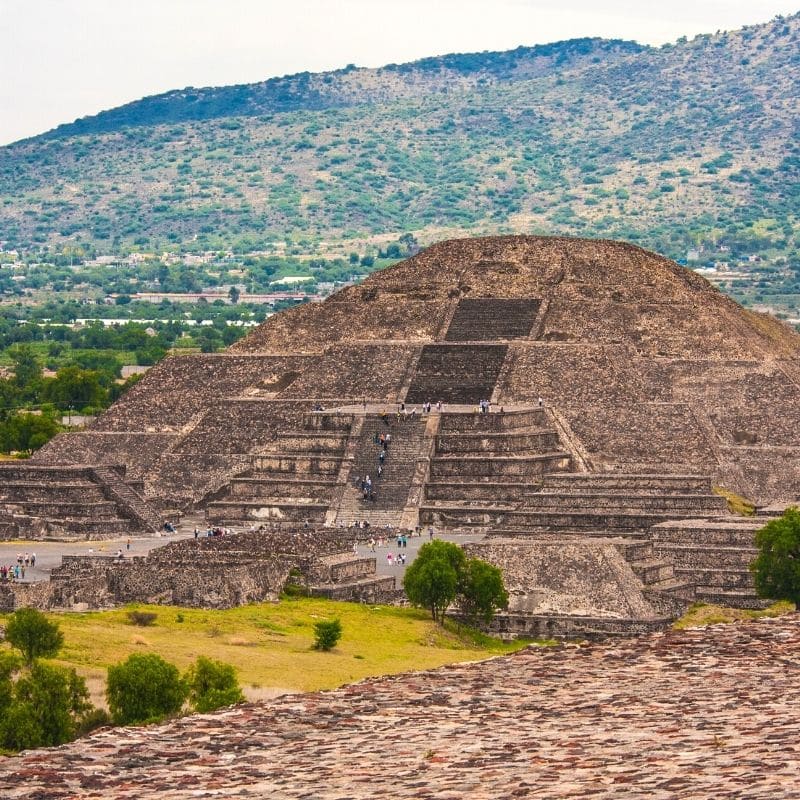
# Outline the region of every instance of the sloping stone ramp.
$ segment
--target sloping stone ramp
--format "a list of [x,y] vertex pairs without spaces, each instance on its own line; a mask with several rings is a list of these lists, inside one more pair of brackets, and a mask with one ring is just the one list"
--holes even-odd
[[779,619],[658,634],[605,644],[534,649],[488,661],[370,680],[334,691],[288,696],[260,705],[248,705],[215,714],[182,719],[157,727],[110,730],[53,751],[33,751],[0,762],[3,798],[33,800],[72,798],[124,798],[174,800],[189,798],[421,798],[443,800],[498,798],[746,798],[754,800],[798,797],[800,769],[800,666],[800,615]]

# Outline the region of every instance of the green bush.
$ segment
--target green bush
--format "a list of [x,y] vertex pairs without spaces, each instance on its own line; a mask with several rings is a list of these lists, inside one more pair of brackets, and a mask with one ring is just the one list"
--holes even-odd
[[10,701],[0,709],[0,746],[10,750],[17,750],[62,744],[74,738],[79,727],[79,720],[91,710],[85,681],[73,670],[34,662],[32,667],[7,687],[3,693],[10,696]]
[[188,697],[190,702],[198,712],[205,713],[221,707],[232,705],[244,701],[244,697],[239,686],[233,666],[222,662],[209,659],[201,656],[185,675],[184,679],[189,691]]
[[178,713],[187,697],[188,689],[176,667],[155,654],[134,654],[119,664],[109,667],[106,694],[112,718],[116,724],[143,724],[160,721],[166,717]]
[[325,651],[329,651],[334,648],[341,636],[342,632],[341,620],[335,619],[333,620],[317,622],[314,626],[315,638],[314,649]]
[[12,614],[6,626],[5,638],[12,646],[21,651],[26,665],[30,666],[36,658],[56,656],[63,643],[63,636],[56,623],[51,623],[40,611],[30,608],[22,608]]
[[769,522],[757,532],[755,542],[760,552],[749,568],[753,573],[756,589],[760,597],[776,600],[789,600],[800,610],[800,510],[795,507],[787,508],[781,517]]

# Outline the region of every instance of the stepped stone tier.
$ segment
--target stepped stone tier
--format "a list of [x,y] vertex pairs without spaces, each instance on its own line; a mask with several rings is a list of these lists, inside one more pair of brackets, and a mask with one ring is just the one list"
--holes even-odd
[[511,656],[362,681],[333,691],[291,695],[171,721],[155,726],[105,729],[59,748],[33,750],[0,761],[3,796],[9,800],[140,798],[191,800],[195,798],[398,798],[440,800],[459,798],[566,798],[688,800],[698,798],[772,800],[796,799],[800,757],[797,735],[797,710],[800,700],[796,661],[800,640],[800,614],[776,619],[654,634],[586,646],[532,647]]
[[[665,596],[688,598],[695,585],[708,595],[755,600],[744,566],[752,551],[751,533],[726,546],[701,532],[707,520],[726,517],[725,503],[711,491],[716,483],[762,504],[800,494],[800,336],[776,319],[746,311],[691,271],[634,246],[611,241],[515,236],[442,242],[321,302],[303,305],[274,316],[224,353],[166,358],[85,431],[60,435],[35,455],[35,466],[125,465],[127,485],[155,515],[171,509],[204,509],[210,521],[245,526],[346,525],[363,519],[374,525],[421,525],[490,531],[496,539],[607,539],[645,588],[654,575],[674,584],[643,599],[658,618],[669,606]],[[650,536],[654,525],[696,519],[694,550]],[[376,477],[380,447],[374,440],[378,432],[392,433],[380,479]],[[599,558],[601,543],[586,546],[576,564]],[[546,560],[554,550],[544,543],[526,551]],[[653,539],[653,550],[644,553],[631,545]],[[365,500],[361,484],[369,474],[373,493]],[[491,401],[492,413],[475,413],[480,401]],[[421,414],[426,402],[434,404],[433,414]],[[409,416],[395,416],[402,402]]]

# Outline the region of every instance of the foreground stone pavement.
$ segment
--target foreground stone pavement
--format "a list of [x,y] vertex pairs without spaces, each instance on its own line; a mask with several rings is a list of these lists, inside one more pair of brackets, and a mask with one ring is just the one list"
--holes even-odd
[[52,751],[34,751],[0,762],[4,798],[326,798],[401,797],[453,799],[530,797],[543,798],[777,798],[800,797],[800,614],[778,619],[677,632],[582,647],[568,646],[524,652],[487,661],[367,681],[334,691],[292,696],[148,728],[112,730]]

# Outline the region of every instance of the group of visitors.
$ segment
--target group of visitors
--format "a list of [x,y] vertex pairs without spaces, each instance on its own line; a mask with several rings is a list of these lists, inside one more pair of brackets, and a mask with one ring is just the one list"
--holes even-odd
[[[194,529],[194,538],[197,539],[201,537],[205,538],[220,537],[231,534],[232,531],[228,528],[224,527],[210,527],[202,531],[196,526]],[[251,527],[250,532],[254,532],[255,528]]]
[[0,581],[7,582],[25,579],[26,569],[35,567],[36,563],[36,553],[17,553],[16,564],[4,565],[0,566]]

